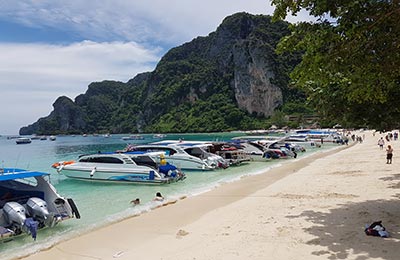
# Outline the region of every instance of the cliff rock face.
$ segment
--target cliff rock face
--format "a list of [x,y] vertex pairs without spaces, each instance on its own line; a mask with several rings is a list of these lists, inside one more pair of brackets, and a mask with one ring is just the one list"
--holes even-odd
[[[227,17],[217,31],[215,35],[215,43],[210,53],[210,56],[219,56],[219,52],[228,41],[232,48],[225,53],[225,57],[221,62],[225,68],[232,67],[234,78],[232,85],[235,92],[235,96],[238,106],[249,113],[255,113],[262,116],[269,116],[273,114],[274,109],[283,104],[283,98],[282,89],[271,82],[275,77],[274,67],[276,64],[274,51],[276,43],[265,37],[262,32],[263,28],[266,32],[274,30],[269,19],[263,16],[252,16],[244,14]],[[283,26],[278,29],[284,33],[286,28]]]
[[277,86],[271,83],[271,79],[275,77],[270,65],[267,60],[263,58],[264,51],[260,48],[248,49],[245,44],[237,47],[233,53],[235,67],[234,74],[234,83],[235,97],[240,108],[245,110],[250,113],[255,113],[258,115],[267,116],[271,116],[273,112],[278,106],[283,104],[283,97],[282,90]]
[[52,113],[48,116],[57,120],[60,130],[65,132],[70,130],[77,129],[86,128],[86,123],[84,119],[84,114],[81,109],[77,105],[76,107],[70,98],[64,97],[59,97],[53,105],[54,109]]
[[84,114],[80,108],[81,107],[76,106],[72,100],[68,97],[62,96],[55,101],[53,105],[54,110],[46,118],[42,118],[33,124],[26,127],[20,128],[20,133],[21,135],[37,133],[48,134],[52,134],[54,130],[47,130],[56,128],[65,133],[72,133],[78,129],[83,129],[86,127],[86,123],[84,119]]
[[54,110],[50,115],[27,127],[21,128],[20,134],[97,132],[101,131],[118,133],[129,132],[193,132],[234,130],[254,127],[256,118],[271,116],[276,108],[283,104],[289,91],[287,87],[288,78],[287,71],[298,63],[298,58],[284,57],[275,54],[275,47],[281,38],[289,33],[288,24],[284,22],[272,23],[270,16],[254,15],[239,13],[226,18],[216,31],[205,37],[199,37],[190,42],[174,48],[167,52],[161,60],[154,71],[140,74],[126,83],[110,81],[92,83],[85,94],[78,96],[74,102],[64,97],[58,99],[54,104]]

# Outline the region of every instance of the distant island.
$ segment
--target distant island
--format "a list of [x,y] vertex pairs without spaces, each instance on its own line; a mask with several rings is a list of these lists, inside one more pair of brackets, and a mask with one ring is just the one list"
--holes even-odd
[[276,54],[275,49],[281,38],[290,34],[289,23],[282,21],[272,22],[270,16],[238,13],[225,18],[217,30],[204,37],[198,37],[189,42],[168,51],[157,65],[154,71],[139,74],[127,82],[107,81],[91,83],[85,93],[76,97],[74,101],[64,96],[57,98],[53,105],[54,109],[48,116],[41,118],[33,124],[20,128],[20,135],[37,134],[127,133],[206,132],[259,129],[267,128],[272,125],[296,127],[303,123],[306,117],[315,119],[314,112],[305,105],[305,96],[301,91],[289,87],[289,74],[300,61],[301,54]]

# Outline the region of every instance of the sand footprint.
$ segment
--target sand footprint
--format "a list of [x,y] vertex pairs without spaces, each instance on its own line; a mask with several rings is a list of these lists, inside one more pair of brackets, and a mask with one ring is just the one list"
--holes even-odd
[[181,229],[181,230],[178,231],[176,235],[176,238],[180,239],[184,236],[188,235],[190,233],[186,231]]
[[116,253],[113,255],[113,258],[117,258],[121,257],[124,253],[124,251],[120,251]]

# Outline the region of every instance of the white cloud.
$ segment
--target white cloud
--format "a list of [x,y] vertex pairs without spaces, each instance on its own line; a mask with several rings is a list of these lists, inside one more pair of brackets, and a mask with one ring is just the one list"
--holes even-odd
[[0,122],[9,122],[9,124],[0,124],[0,133],[17,134],[19,127],[35,122],[38,118],[48,115],[52,110],[51,106],[57,97],[64,95],[74,99],[77,95],[85,92],[89,83],[95,81],[110,80],[127,81],[138,73],[153,70],[160,57],[159,49],[147,50],[141,46],[131,42],[125,43],[120,42],[100,43],[86,41],[79,43],[68,45],[26,44],[0,44],[0,85],[1,97]]
[[[64,1],[44,0],[40,1],[28,0],[3,0],[0,4],[0,18],[20,23],[32,27],[49,27],[61,30],[78,32],[85,39],[93,39],[97,41],[107,41],[114,40],[159,43],[170,45],[180,44],[200,35],[206,35],[215,30],[225,17],[234,13],[243,11],[255,14],[272,14],[274,9],[268,0],[170,0],[137,0],[133,1],[125,0],[104,0],[92,1],[72,0]],[[292,22],[309,18],[302,13],[297,17],[287,18]]]

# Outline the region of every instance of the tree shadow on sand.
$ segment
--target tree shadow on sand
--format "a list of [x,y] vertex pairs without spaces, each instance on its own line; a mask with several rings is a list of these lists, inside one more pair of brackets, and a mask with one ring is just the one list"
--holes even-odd
[[[313,255],[319,256],[323,255],[329,259],[350,259],[363,260],[376,258],[392,260],[396,260],[400,259],[400,232],[399,228],[400,216],[400,201],[395,199],[393,200],[373,200],[357,203],[350,203],[342,204],[337,208],[332,209],[328,212],[306,211],[299,215],[290,215],[286,217],[291,219],[302,218],[314,224],[310,227],[303,230],[316,237],[312,240],[306,241],[306,244],[326,247],[326,250],[314,251]],[[368,236],[364,233],[365,226],[382,219],[382,223],[390,234],[390,238],[384,238]]]
[[395,189],[400,189],[400,174],[394,174],[392,175],[387,177],[383,177],[379,179],[381,180],[390,182],[389,186],[387,187]]

